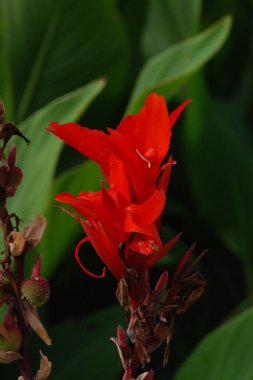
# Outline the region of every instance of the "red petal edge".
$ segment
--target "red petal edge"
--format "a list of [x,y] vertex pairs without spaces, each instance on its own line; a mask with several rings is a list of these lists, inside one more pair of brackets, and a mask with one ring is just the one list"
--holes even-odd
[[184,101],[183,103],[174,110],[172,112],[169,116],[169,120],[171,127],[174,125],[184,108],[191,102],[191,99]]
[[79,249],[81,245],[90,240],[89,239],[88,237],[84,237],[77,245],[75,251],[75,258],[77,262],[81,268],[84,272],[92,277],[97,278],[101,278],[105,277],[106,273],[106,267],[104,267],[101,275],[96,275],[94,274],[84,267],[80,260],[79,255]]

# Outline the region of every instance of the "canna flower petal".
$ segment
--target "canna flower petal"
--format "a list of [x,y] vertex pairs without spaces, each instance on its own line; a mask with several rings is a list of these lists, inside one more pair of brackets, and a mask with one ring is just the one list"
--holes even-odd
[[169,121],[169,117],[165,100],[163,97],[151,92],[151,94],[146,97],[145,105],[141,109],[139,113],[135,115],[129,115],[125,117],[116,130],[124,135],[133,146],[134,146],[144,157],[151,147],[154,149],[154,153],[157,154],[160,163],[162,162],[168,150],[171,136],[171,127]]
[[172,112],[169,117],[170,121],[170,122],[171,128],[177,120],[181,113],[184,109],[191,101],[191,99],[189,99],[185,101]]
[[83,193],[78,197],[75,196],[69,193],[64,192],[59,194],[55,197],[57,201],[68,204],[79,214],[88,218],[103,219],[106,217],[105,213],[103,212],[102,201],[102,196],[101,192],[91,192]]
[[[118,248],[120,244],[121,240],[115,241],[115,237],[117,240],[117,234],[115,234],[112,240],[107,236],[101,224],[102,223],[90,223],[92,222],[82,220],[81,223],[86,234],[97,253],[101,259],[106,265],[113,275],[119,280],[124,274],[125,270],[125,266],[119,255]],[[120,239],[120,235],[118,235],[119,240]]]
[[147,269],[151,267],[158,261],[166,254],[171,250],[176,243],[177,243],[181,236],[181,232],[174,237],[162,246],[162,248],[156,253],[158,254],[148,257],[143,266],[143,269]]
[[143,168],[143,161],[138,154],[135,147],[126,139],[124,135],[118,132],[118,130],[113,130],[108,128],[110,135],[110,145],[111,149],[115,155],[117,157],[123,162],[127,176],[129,184],[129,188],[131,193],[132,201],[140,202],[144,200],[146,195],[145,180],[145,174]]
[[128,205],[131,201],[131,196],[128,179],[127,176],[123,162],[113,154],[112,154],[110,158],[110,172],[108,181],[111,188],[117,190],[125,200]]
[[123,223],[123,203],[120,208],[117,203],[118,201],[118,193],[111,189],[105,189],[102,184],[102,190],[97,192],[81,192],[77,197],[69,193],[60,193],[54,198],[58,201],[68,204],[78,213],[84,217],[88,219],[92,219],[112,223],[112,224]]
[[[172,134],[172,128],[175,122],[183,110],[190,101],[189,99],[183,103],[169,115],[167,110],[167,106],[164,98],[155,93],[151,93],[147,97],[144,105],[138,114],[126,116],[118,126],[117,131],[124,135],[127,139],[144,157],[147,156],[152,162],[152,157],[158,157],[159,165],[161,164],[169,150],[171,136]],[[152,154],[149,153],[152,148]]]
[[76,260],[85,272],[96,277],[104,277],[104,272],[100,275],[95,275],[83,266],[79,256],[79,249],[82,243],[90,241],[99,256],[116,278],[120,279],[124,274],[126,266],[138,270],[150,268],[178,241],[179,235],[162,245],[159,233],[161,215],[165,206],[166,192],[170,178],[172,166],[175,162],[171,157],[164,163],[169,149],[173,125],[189,101],[183,103],[169,115],[164,98],[152,92],[147,98],[144,105],[138,114],[126,116],[115,130],[108,128],[108,133],[83,127],[70,123],[61,124],[53,122],[48,130],[84,155],[99,164],[108,184],[107,189],[101,181],[101,191],[95,192],[82,192],[77,196],[64,192],[57,195],[56,200],[70,205],[82,217],[75,217],[80,221],[87,236],[78,244],[75,253]]
[[161,189],[155,189],[152,195],[143,203],[139,205],[135,204],[129,205],[126,209],[126,215],[124,229],[128,232],[138,232],[146,234],[153,234],[151,231],[156,231],[155,226],[151,224],[153,224],[158,218],[162,212],[164,208],[166,199],[165,192]]
[[103,132],[98,130],[91,130],[87,128],[74,123],[70,123],[60,124],[56,122],[52,122],[47,130],[52,133],[59,138],[85,156],[93,160],[100,165],[103,172],[108,173],[109,163],[109,159],[111,152],[108,145],[108,138],[110,137]]

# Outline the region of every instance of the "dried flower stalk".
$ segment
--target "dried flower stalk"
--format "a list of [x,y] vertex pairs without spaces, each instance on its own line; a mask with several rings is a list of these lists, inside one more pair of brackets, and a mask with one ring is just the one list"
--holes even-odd
[[44,341],[47,345],[51,345],[51,340],[43,326],[37,313],[36,306],[44,303],[48,298],[50,290],[47,281],[40,277],[41,265],[41,257],[37,255],[30,279],[25,279],[25,274],[24,270],[26,254],[34,248],[40,241],[46,225],[46,221],[44,217],[38,216],[27,226],[23,230],[19,230],[21,219],[15,214],[9,214],[7,207],[7,199],[14,196],[22,180],[23,176],[21,169],[16,164],[16,147],[12,144],[8,156],[5,152],[7,145],[12,136],[16,135],[24,139],[27,144],[31,142],[18,130],[13,123],[5,122],[5,116],[4,105],[0,101],[0,140],[2,140],[2,146],[0,149],[0,159],[2,163],[0,167],[0,222],[3,238],[3,250],[0,262],[0,308],[4,305],[8,308],[0,325],[0,363],[7,364],[11,363],[15,361],[18,365],[21,374],[20,379],[27,380],[37,379],[44,380],[49,376],[51,368],[51,363],[41,353],[41,368],[37,373],[35,378],[30,363],[28,343],[27,337],[30,330],[33,329]]

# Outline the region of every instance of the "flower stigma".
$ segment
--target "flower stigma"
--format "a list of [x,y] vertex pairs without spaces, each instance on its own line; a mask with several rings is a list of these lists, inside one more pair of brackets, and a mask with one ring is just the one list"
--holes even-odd
[[136,149],[137,154],[141,157],[140,158],[146,162],[147,162],[148,166],[148,168],[151,168],[151,162],[145,157],[140,153],[138,149]]

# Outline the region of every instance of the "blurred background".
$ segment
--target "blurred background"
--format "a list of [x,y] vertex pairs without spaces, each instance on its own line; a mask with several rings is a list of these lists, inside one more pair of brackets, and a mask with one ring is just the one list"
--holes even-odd
[[[27,223],[38,213],[42,213],[48,218],[48,226],[39,248],[28,258],[27,277],[35,254],[39,251],[42,255],[43,275],[50,280],[52,288],[51,300],[41,310],[42,319],[54,342],[50,349],[34,335],[31,344],[35,368],[38,368],[38,349],[42,349],[53,363],[52,380],[67,380],[71,378],[91,380],[117,380],[121,378],[121,367],[116,350],[109,338],[115,336],[118,323],[125,325],[123,312],[115,300],[116,281],[110,273],[102,280],[91,279],[80,270],[73,257],[74,248],[83,236],[81,226],[68,215],[55,208],[53,196],[62,190],[77,194],[82,190],[98,190],[101,176],[98,168],[44,130],[51,121],[78,122],[82,125],[103,130],[107,127],[116,127],[125,114],[137,112],[149,92],[154,91],[165,96],[170,111],[187,98],[193,99],[175,126],[171,150],[177,163],[173,170],[162,228],[164,242],[181,230],[183,235],[172,255],[168,255],[154,268],[153,275],[155,280],[166,267],[172,275],[183,253],[193,242],[197,242],[196,255],[208,247],[208,252],[200,263],[198,268],[208,281],[205,295],[184,315],[178,317],[172,343],[169,367],[162,369],[162,349],[154,354],[154,366],[158,379],[195,380],[211,379],[248,380],[253,379],[253,312],[251,308],[253,299],[253,165],[252,134],[253,56],[252,1],[226,0],[222,1],[192,0],[64,0],[36,2],[32,0],[0,0],[0,96],[5,102],[8,120],[12,120],[33,143],[28,147],[17,139],[18,153],[17,163],[23,170],[24,180],[15,197],[9,201],[8,208]],[[98,273],[103,265],[89,245],[83,247],[83,260],[88,267]],[[0,365],[0,379],[14,379],[19,375],[15,367]]]

